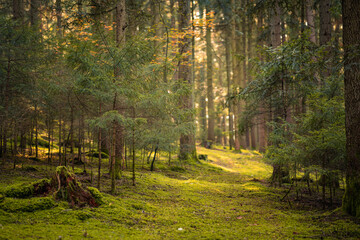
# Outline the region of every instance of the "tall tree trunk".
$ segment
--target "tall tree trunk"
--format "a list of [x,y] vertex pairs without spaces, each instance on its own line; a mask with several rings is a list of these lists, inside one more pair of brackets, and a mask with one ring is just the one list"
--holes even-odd
[[[320,28],[319,31],[319,44],[322,46],[329,44],[331,40],[332,23],[331,22],[331,14],[330,12],[331,0],[320,0],[319,3]],[[325,66],[323,67],[329,68],[322,71],[321,72],[322,77],[327,77],[331,74],[330,73],[329,64],[325,64]],[[330,52],[330,47],[328,47],[325,52],[325,56],[325,61],[331,57]]]
[[[253,23],[253,19],[252,15],[249,15],[248,18],[248,24],[247,22],[248,29],[247,34],[248,32],[247,45],[247,59],[248,57],[247,66],[247,83],[249,83],[252,81],[251,70],[252,67],[250,61],[252,58],[252,46],[253,40],[252,33]],[[256,149],[256,131],[255,133],[256,128],[253,124],[253,120],[251,120],[250,134],[250,146],[252,149]],[[249,5],[252,3],[249,0],[247,1],[249,9],[251,7],[253,6]]]
[[63,144],[62,142],[63,146],[63,152],[62,156],[64,165],[67,166],[67,148],[66,133],[66,124],[64,120],[63,122]]
[[[191,38],[188,34],[184,34],[184,36],[180,39],[179,46],[181,58],[179,64],[179,70],[178,81],[191,86],[191,70],[187,63],[189,61],[189,57],[186,53],[190,51],[190,44]],[[179,159],[185,160],[191,158],[196,158],[195,137],[193,133],[187,134],[182,134],[180,138],[180,148]],[[180,31],[184,31],[189,25],[190,19],[190,0],[178,0],[179,8],[179,27]],[[181,108],[188,110],[192,109],[192,101],[191,94],[187,94],[182,97]],[[189,121],[194,122],[194,117],[192,113],[187,113]]]
[[51,162],[51,127],[52,129],[51,125],[51,121],[49,116],[47,129],[48,133],[48,139],[49,143],[48,150],[48,164],[52,163]]
[[61,115],[62,116],[60,111],[59,110],[60,115],[59,113],[59,138],[58,144],[59,148],[59,167],[62,163],[62,152],[61,154],[62,146],[62,140],[61,136],[62,132],[62,119]]
[[74,150],[75,146],[74,141],[74,112],[73,105],[72,107],[69,101],[70,107],[70,124],[69,137],[68,139],[70,143],[70,153],[72,164],[72,170],[74,171],[75,166],[75,162],[74,158],[75,158]]
[[[248,54],[246,47],[247,43],[247,38],[246,34],[248,26],[245,9],[246,9],[246,0],[242,0],[241,3],[242,12],[241,13],[241,32],[243,32],[242,36],[241,41],[237,41],[239,45],[238,50],[242,57],[241,71],[242,75],[240,78],[240,84],[241,88],[245,88],[248,80],[247,62],[248,58],[247,54]],[[250,145],[250,139],[249,128],[245,128],[245,135],[239,138],[242,139],[242,140],[240,144],[247,149]],[[241,106],[239,110],[239,118],[245,109],[246,103],[242,100],[241,105]]]
[[[259,135],[259,151],[264,153],[267,141],[266,130],[266,119],[267,121],[266,114],[266,108],[265,108],[263,103],[261,102],[260,101],[259,108],[259,112],[260,112],[258,117]],[[264,21],[263,17],[263,13],[261,13],[259,14],[258,23],[258,28],[257,26],[259,36],[262,34],[263,30]],[[263,44],[263,40],[259,40],[258,45],[262,46]]]
[[226,124],[226,118],[227,116],[225,112],[222,116],[222,125],[221,123],[222,129],[221,127],[222,133],[222,144],[224,148],[227,144]]
[[281,45],[281,29],[280,6],[279,8],[278,0],[275,1],[275,6],[272,10],[271,25],[271,46],[275,48]]
[[[102,130],[99,126],[98,131],[98,176],[97,187],[100,191],[101,183],[101,172],[102,154]],[[102,112],[102,105],[100,102],[99,107],[99,116],[101,116]]]
[[2,156],[3,164],[7,163],[6,162],[7,148],[7,130],[9,126],[8,119],[9,97],[10,99],[9,92],[10,85],[11,79],[11,72],[12,70],[10,50],[9,51],[8,55],[7,68],[7,72],[5,80],[4,86],[2,89],[3,105],[4,111],[3,113],[1,127],[2,125]]
[[330,9],[331,5],[331,0],[320,0],[319,3],[320,26],[319,39],[319,41],[320,45],[324,45],[328,44],[331,39],[331,32],[332,28],[331,17]]
[[40,27],[40,12],[39,14],[40,6],[40,0],[30,0],[30,20],[31,26]]
[[19,20],[21,24],[22,23],[24,22],[24,14],[25,12],[24,8],[24,4],[23,0],[13,0],[13,18],[15,20]]
[[315,26],[314,15],[313,4],[313,0],[307,0],[306,3],[306,16],[307,24],[310,29],[310,34],[309,38],[311,42],[316,43],[316,37]]
[[215,111],[214,102],[213,81],[213,66],[212,45],[212,37],[210,21],[210,13],[211,11],[209,6],[207,4],[206,11],[206,47],[207,69],[207,82],[208,114],[208,129],[207,134],[208,132],[207,140],[213,142],[214,144],[215,140],[215,131],[214,133],[215,125]]
[[83,141],[82,132],[83,128],[82,123],[82,117],[81,112],[78,120],[78,160],[80,163],[83,162],[82,159],[82,149]]
[[[121,167],[120,166],[122,158],[123,152],[123,144],[124,134],[123,127],[118,124],[114,122],[113,124],[112,137],[112,143],[111,163],[112,169],[111,174],[112,178],[111,191],[113,194],[115,191],[115,179],[120,177],[120,171]],[[115,30],[116,46],[121,49],[125,43],[126,18],[126,4],[125,0],[119,0],[116,6],[115,26]],[[118,65],[119,63],[117,59],[114,59],[115,64],[114,67],[114,83],[120,80],[120,70]],[[117,94],[115,91],[113,102],[113,110],[118,110],[117,103]]]
[[360,1],[356,0],[343,0],[342,3],[343,25],[343,43],[345,55],[344,58],[344,76],[345,88],[346,136],[346,149],[347,161],[346,188],[343,200],[343,207],[345,211],[354,216],[360,217],[360,157],[360,89],[360,21]]
[[[236,1],[232,0],[231,3],[232,11],[231,34],[231,40],[232,62],[232,74],[233,72],[232,80],[233,88],[235,91],[240,87],[241,81],[241,77],[240,62],[238,59],[240,47],[240,40],[237,35],[237,31],[236,16],[238,13],[236,10]],[[233,127],[234,136],[234,146],[235,150],[240,150],[240,135],[238,125],[239,116],[241,108],[240,101],[232,101],[233,118],[231,119]]]
[[35,110],[34,108],[35,114],[34,112],[35,116],[35,156],[37,160],[38,158],[38,117],[37,104],[35,104]]
[[[132,185],[135,186],[135,157],[136,159],[135,150],[135,124],[132,128]],[[134,106],[132,109],[132,116],[134,122],[136,118],[136,114]]]
[[57,36],[60,37],[62,36],[62,11],[61,0],[56,0],[56,17],[57,21],[56,22],[57,32]]
[[[198,85],[198,89],[200,97],[199,101],[200,103],[200,125],[201,143],[202,145],[206,146],[207,138],[207,116],[206,118],[207,108],[206,96],[205,87],[205,66],[204,68],[205,63],[203,61],[201,65],[200,63],[199,78],[200,80]],[[202,21],[204,13],[204,9],[200,7],[199,13],[200,11],[200,18]],[[200,36],[203,36],[204,32],[204,27],[201,27],[200,32]]]
[[[160,27],[160,13],[161,1],[155,0],[150,0],[150,5],[152,17],[151,20],[151,27],[153,31],[154,29],[154,37],[160,37],[161,28]],[[154,40],[154,48],[156,48],[159,43],[157,40]]]
[[[280,16],[281,10],[279,6],[278,0],[275,1],[275,6],[272,10],[271,23],[271,47],[275,48],[281,45],[281,18]],[[279,163],[274,163],[273,166],[273,171],[271,179],[272,183],[274,185],[277,181],[279,185],[281,185],[282,171],[283,166]],[[281,106],[275,106],[276,110],[275,109],[274,120],[277,120],[279,116],[280,118],[281,116]],[[282,87],[279,91],[283,91]],[[270,112],[272,107],[270,104]]]
[[[230,151],[234,145],[233,132],[233,127],[232,106],[232,102],[230,99],[231,93],[232,95],[231,88],[231,38],[231,27],[227,25],[225,36],[225,43],[226,53],[225,51],[226,57],[226,68],[227,88],[227,95],[228,101],[227,99],[228,107],[228,116],[229,130],[228,128],[229,136],[229,143]],[[231,16],[228,17],[231,18]]]

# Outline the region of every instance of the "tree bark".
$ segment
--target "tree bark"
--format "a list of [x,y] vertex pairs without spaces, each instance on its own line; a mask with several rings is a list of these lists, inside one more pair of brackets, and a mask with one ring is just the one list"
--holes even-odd
[[207,140],[214,143],[215,141],[215,131],[214,133],[215,125],[215,113],[214,102],[213,81],[213,66],[212,45],[212,37],[210,21],[210,13],[211,11],[209,6],[207,4],[206,11],[206,47],[207,69],[207,96],[208,100],[207,104],[208,108],[208,128],[207,135],[208,133]]
[[[232,64],[232,71],[233,75],[232,78],[233,90],[236,91],[240,86],[241,82],[240,78],[241,78],[240,62],[238,59],[240,48],[240,42],[236,32],[237,31],[236,16],[238,14],[235,0],[232,0],[231,3],[232,10],[231,33],[231,42]],[[232,104],[233,118],[230,119],[233,130],[234,140],[234,146],[235,150],[240,150],[240,137],[239,130],[237,125],[239,117],[241,107],[239,101],[233,101]]]
[[315,23],[314,18],[314,11],[312,5],[313,5],[313,1],[311,0],[307,0],[306,3],[306,14],[307,24],[310,29],[310,34],[309,38],[311,42],[316,43]]
[[319,33],[319,41],[320,45],[324,45],[328,44],[331,39],[332,24],[331,23],[331,15],[330,10],[331,4],[331,0],[320,0],[319,3],[320,26]]
[[[101,181],[101,173],[102,153],[102,130],[99,126],[98,131],[98,178],[97,187],[100,191]],[[102,105],[100,102],[99,107],[99,116],[101,116],[102,112]]]
[[39,12],[40,6],[40,0],[31,0],[30,3],[30,20],[31,26],[40,27],[40,16]]
[[343,25],[343,31],[344,61],[345,102],[345,109],[346,115],[345,119],[346,131],[346,149],[347,161],[346,188],[343,200],[343,207],[345,211],[354,216],[360,217],[360,157],[359,159],[360,153],[360,49],[360,2],[357,0],[343,0],[342,3]]
[[61,0],[56,0],[56,15],[57,23],[56,21],[57,31],[57,36],[60,37],[62,36],[62,11]]
[[[281,15],[281,10],[279,6],[278,0],[275,1],[275,6],[272,10],[271,27],[271,41],[270,46],[274,48],[275,48],[281,45],[281,20],[280,13]],[[282,164],[278,163],[273,163],[273,170],[271,180],[272,184],[275,184],[276,182],[281,186],[283,176],[283,172],[284,172]],[[276,120],[281,117],[282,117],[283,111],[282,113],[282,109],[285,109],[285,106],[283,106],[277,105],[279,106],[275,106],[275,111],[274,116],[272,120],[278,121]],[[277,89],[277,92],[281,91],[283,93],[284,91],[284,82],[282,78],[281,81],[281,85],[280,89]],[[269,107],[270,109],[270,113],[271,115],[272,108],[271,103]],[[285,97],[284,96],[282,93],[282,97]],[[285,122],[285,118],[284,116],[284,120]]]
[[[248,84],[252,81],[251,70],[252,67],[250,61],[252,58],[252,47],[253,39],[252,35],[253,19],[252,15],[249,15],[248,17],[248,21],[247,25],[248,27],[247,50],[247,59],[248,57],[247,66],[247,76],[248,76],[247,80],[247,84]],[[257,148],[256,147],[256,134],[255,130],[256,128],[253,124],[253,120],[251,120],[250,134],[250,147],[253,149]],[[250,7],[251,2],[248,0],[248,7]]]
[[[228,128],[229,134],[229,143],[230,151],[234,145],[233,132],[233,127],[232,106],[232,102],[230,99],[231,93],[232,95],[231,88],[232,84],[231,79],[231,29],[229,25],[226,30],[225,40],[226,56],[226,68],[227,88],[227,95],[228,101],[227,99],[228,107],[228,116],[229,130]],[[228,17],[231,18],[231,16]]]
[[[184,34],[184,36],[180,39],[179,43],[179,47],[181,58],[179,61],[179,66],[178,81],[191,86],[191,73],[190,66],[188,66],[189,58],[188,54],[187,54],[190,50],[190,46],[191,38],[188,34]],[[193,132],[188,134],[181,134],[180,139],[180,146],[179,159],[184,160],[192,158],[196,158],[195,137]],[[186,31],[186,28],[189,27],[190,17],[190,0],[178,0],[179,8],[179,31]],[[182,109],[188,110],[192,109],[192,100],[191,93],[190,93],[183,96],[180,105]],[[187,112],[189,121],[194,122],[194,117],[192,113]]]
[[[258,117],[259,135],[259,151],[264,153],[267,141],[266,130],[266,119],[267,121],[266,114],[266,108],[265,108],[263,103],[261,102],[260,101],[259,108],[259,112],[260,112]],[[263,15],[264,14],[260,13],[258,21],[258,25],[257,27],[258,31],[258,35],[261,35],[263,31],[263,26],[264,22]],[[259,40],[258,45],[262,46],[263,44],[263,40]],[[260,58],[261,60],[261,55]]]
[[23,0],[13,0],[13,19],[15,20],[19,20],[22,24],[24,21],[24,12],[25,12],[24,8],[24,4]]
[[[126,10],[126,0],[121,0],[116,7],[116,43],[118,48],[122,48],[126,41],[126,21],[127,17]],[[116,179],[119,179],[121,174],[121,162],[124,157],[124,127],[116,123],[115,139],[116,143],[114,147],[115,167],[115,175]],[[118,69],[119,68],[115,68],[115,77],[118,78],[120,77],[120,73]],[[116,111],[116,96],[114,99],[114,105],[113,107]],[[122,107],[124,106],[119,106]]]
[[35,156],[37,160],[38,158],[38,117],[37,104],[35,104],[35,109],[34,107],[35,114],[34,112],[35,116]]
[[271,46],[275,48],[281,45],[281,27],[280,8],[278,2],[278,0],[275,1],[275,6],[272,10],[271,27]]
[[[330,10],[331,4],[331,0],[320,0],[319,3],[320,28],[319,31],[319,44],[322,46],[327,45],[330,43],[331,39],[331,33],[332,29],[331,16]],[[324,64],[325,69],[321,71],[321,78],[325,78],[329,76],[331,72],[329,68],[331,68],[331,64]],[[331,57],[330,50],[331,52],[331,49],[329,45],[325,50],[324,55],[324,62]]]
[[62,119],[61,115],[62,116],[60,111],[59,110],[60,115],[59,113],[59,133],[58,131],[59,137],[58,145],[59,147],[59,166],[61,165],[62,157],[62,152],[61,154],[62,146],[61,148],[62,144],[62,140],[61,136],[62,132]]

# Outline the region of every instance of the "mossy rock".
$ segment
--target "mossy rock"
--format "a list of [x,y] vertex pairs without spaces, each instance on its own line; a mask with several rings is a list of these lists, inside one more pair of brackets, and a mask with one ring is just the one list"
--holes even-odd
[[26,198],[32,196],[34,192],[34,186],[32,185],[17,184],[15,185],[10,186],[6,188],[5,187],[4,194],[6,197],[17,198]]
[[97,188],[93,187],[87,187],[87,189],[94,198],[95,199],[97,204],[100,205],[104,203],[103,196],[99,190]]
[[32,196],[41,194],[45,194],[49,192],[51,188],[51,180],[49,179],[42,179],[27,185],[21,184],[13,185],[6,188],[3,192],[6,197],[19,198],[27,198]]
[[0,209],[1,209],[8,212],[31,212],[53,208],[56,204],[53,198],[51,197],[34,197],[36,198],[23,199],[5,198],[0,204]]

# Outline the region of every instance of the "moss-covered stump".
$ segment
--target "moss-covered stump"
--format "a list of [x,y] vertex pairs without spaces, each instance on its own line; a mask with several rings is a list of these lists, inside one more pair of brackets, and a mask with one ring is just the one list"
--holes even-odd
[[96,207],[100,205],[94,196],[88,191],[82,188],[80,183],[76,179],[73,173],[70,172],[67,168],[63,166],[59,166],[56,170],[56,174],[57,188],[55,195],[56,199],[67,200],[74,208],[75,206],[82,207],[88,205],[92,207]]

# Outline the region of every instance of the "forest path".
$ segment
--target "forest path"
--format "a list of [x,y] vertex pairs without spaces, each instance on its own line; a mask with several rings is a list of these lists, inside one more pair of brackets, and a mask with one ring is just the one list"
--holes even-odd
[[218,148],[208,149],[201,147],[197,147],[197,154],[204,154],[208,156],[208,159],[211,165],[217,166],[227,171],[238,173],[243,177],[248,178],[265,179],[270,177],[272,169],[270,165],[267,164],[262,161],[262,156],[259,152],[255,151],[246,150],[246,149],[241,150],[241,153],[224,149]]

